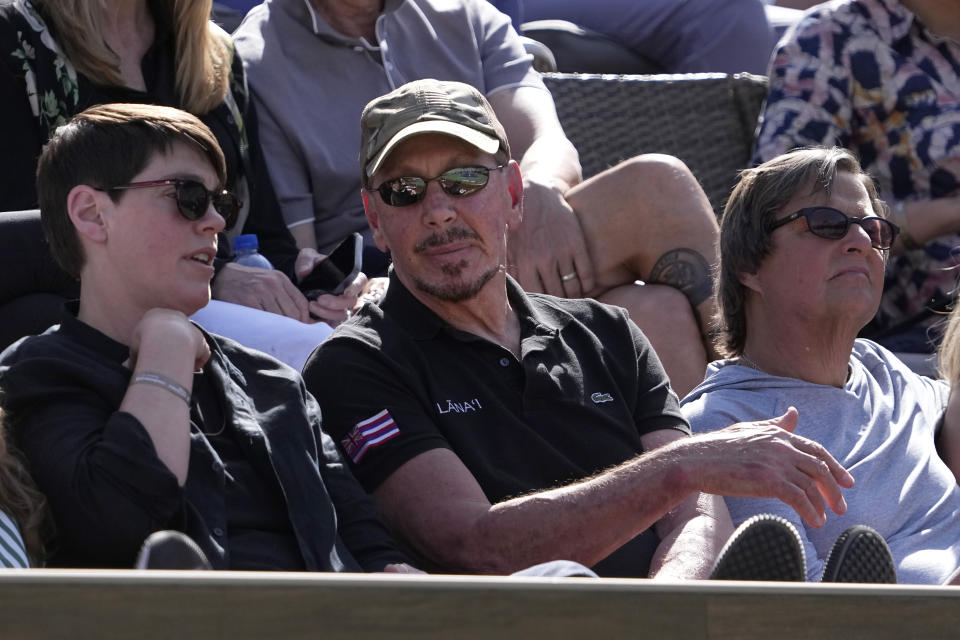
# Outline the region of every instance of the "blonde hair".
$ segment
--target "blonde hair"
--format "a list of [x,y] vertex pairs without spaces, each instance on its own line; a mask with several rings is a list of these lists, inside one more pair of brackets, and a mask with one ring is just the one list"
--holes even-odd
[[956,385],[960,380],[960,305],[955,305],[947,320],[947,326],[939,350],[939,371],[942,378],[952,385]]
[[[174,33],[175,64],[176,74],[175,86],[180,108],[197,115],[204,115],[223,102],[229,87],[229,74],[233,52],[229,36],[209,20],[213,0],[165,0]],[[107,0],[32,0],[34,6],[53,27],[62,52],[79,72],[98,85],[123,86],[118,57],[101,36],[101,11]]]

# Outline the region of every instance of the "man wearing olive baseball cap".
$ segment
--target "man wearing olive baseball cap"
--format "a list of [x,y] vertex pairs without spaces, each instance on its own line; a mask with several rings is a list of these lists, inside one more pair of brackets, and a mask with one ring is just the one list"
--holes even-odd
[[[385,276],[389,258],[377,250],[364,222],[362,203],[356,195],[368,181],[356,182],[356,157],[371,161],[356,135],[355,120],[368,102],[411,80],[429,78],[455,80],[473,86],[489,100],[524,178],[524,223],[510,229],[508,271],[526,291],[573,298],[588,297],[626,308],[657,350],[674,389],[682,397],[702,380],[707,363],[716,358],[713,323],[717,311],[711,276],[718,262],[716,215],[697,178],[681,160],[665,154],[647,153],[626,159],[595,175],[584,177],[577,149],[563,131],[554,100],[506,17],[486,0],[403,0],[273,0],[253,9],[235,36],[261,117],[261,141],[277,169],[270,174],[287,224],[299,245],[328,252],[352,232],[364,232],[364,272],[369,277]],[[323,105],[322,118],[312,113],[313,105]]]
[[[673,337],[668,341],[651,339],[664,353],[663,361],[673,387],[681,396],[703,379],[704,351],[688,299],[702,305],[701,312],[708,313],[712,306],[710,269],[698,251],[679,248],[661,255],[659,243],[644,224],[639,224],[634,213],[605,209],[607,216],[597,212],[603,205],[583,192],[570,202],[578,205],[570,213],[577,216],[597,277],[597,286],[588,293],[599,301],[625,307],[639,326],[662,338],[667,324]],[[511,159],[507,133],[487,99],[472,85],[426,79],[409,83],[369,103],[361,116],[362,130],[360,152],[361,184],[369,192],[372,179],[397,146],[410,137],[427,132],[455,137],[494,157],[499,165]],[[629,178],[618,169],[606,178],[612,190],[622,190]],[[674,281],[677,286],[655,285],[639,286],[635,284],[643,275]],[[518,274],[514,263],[507,260],[508,254],[501,265],[516,279]],[[512,239],[520,227],[518,222],[510,226]],[[522,185],[515,188],[515,193],[522,192]]]
[[[770,428],[785,418],[692,437],[656,353],[623,309],[587,299],[566,299],[523,291],[507,273],[507,235],[522,219],[523,181],[502,129],[487,100],[470,85],[421,79],[372,101],[363,112],[361,158],[365,212],[377,246],[393,256],[389,288],[380,306],[367,305],[314,352],[303,371],[308,388],[320,401],[325,422],[363,486],[372,493],[385,520],[421,557],[426,566],[453,572],[507,573],[543,561],[566,557],[593,567],[600,575],[708,577],[715,558],[734,528],[722,500],[715,494],[752,495],[770,491],[813,520],[824,503],[787,487],[807,442],[783,429]],[[784,553],[803,560],[794,532],[765,521]],[[816,477],[834,505],[840,489],[832,476]],[[803,579],[803,570],[788,575],[765,573],[753,576],[768,579]],[[758,457],[774,462],[747,473]],[[821,461],[838,474],[838,465],[827,455]]]
[[502,160],[510,160],[509,145],[506,134],[488,101],[473,86],[457,82],[443,82],[429,79],[409,83],[371,103],[365,108],[361,116],[362,138],[360,163],[363,169],[362,182],[366,184],[394,148],[405,139],[422,133],[439,133],[459,138],[486,153],[497,156]]

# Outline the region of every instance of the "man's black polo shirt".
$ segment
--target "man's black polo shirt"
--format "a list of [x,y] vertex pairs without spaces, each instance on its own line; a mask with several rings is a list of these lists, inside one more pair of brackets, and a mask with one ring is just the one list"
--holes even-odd
[[[387,296],[380,306],[368,305],[350,322],[344,324],[315,352],[303,369],[308,388],[321,404],[325,427],[344,450],[358,479],[371,492],[401,465],[421,453],[437,448],[451,448],[471,471],[491,503],[583,479],[642,453],[641,435],[665,428],[690,433],[661,364],[644,336],[622,309],[583,299],[562,299],[540,294],[526,294],[508,277],[508,298],[521,323],[521,357],[498,345],[450,326],[418,301],[392,273]],[[602,574],[645,576],[658,538],[649,530],[601,563]]]

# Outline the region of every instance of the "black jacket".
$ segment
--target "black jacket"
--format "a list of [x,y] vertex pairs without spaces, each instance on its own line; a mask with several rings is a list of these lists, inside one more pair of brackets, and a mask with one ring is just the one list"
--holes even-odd
[[[198,425],[192,421],[189,472],[184,488],[156,455],[151,439],[140,422],[130,414],[117,410],[129,384],[130,371],[122,365],[128,356],[127,348],[67,313],[62,323],[39,336],[24,338],[0,355],[0,386],[7,423],[41,490],[48,496],[58,535],[49,566],[131,567],[141,542],[154,530],[174,528],[193,536],[216,568],[230,568],[229,548],[225,543],[227,516],[223,490],[225,468]],[[321,430],[320,412],[296,371],[269,357],[223,338],[205,334],[213,352],[203,371],[220,395],[227,421],[236,431],[243,453],[255,465],[272,469],[283,492],[289,516],[307,569],[320,571],[376,571],[393,562],[407,562],[378,519],[370,499],[344,465],[332,440]]]

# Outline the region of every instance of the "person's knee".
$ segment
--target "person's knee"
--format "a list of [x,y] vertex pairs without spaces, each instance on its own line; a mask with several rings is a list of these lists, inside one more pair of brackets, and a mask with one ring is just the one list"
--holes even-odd
[[716,261],[716,247],[719,231],[714,213],[701,187],[689,168],[680,159],[664,154],[645,154],[631,158],[577,186],[567,194],[567,200],[576,213],[598,271],[598,289],[603,290],[640,279],[646,280],[655,266],[667,252],[683,248],[691,250],[702,256],[710,266]]
[[662,154],[641,154],[627,159],[578,185],[567,194],[568,201],[575,210],[595,206],[598,201],[628,205],[632,209],[654,209],[668,198],[675,198],[682,195],[688,198],[702,196],[709,206],[696,178],[683,161],[673,156]]
[[627,184],[643,187],[648,189],[652,187],[670,189],[679,186],[688,186],[692,183],[696,185],[696,179],[685,163],[677,157],[671,155],[658,153],[649,153],[636,156],[623,161],[612,169],[618,173],[618,177]]
[[647,205],[646,208],[653,212],[669,211],[684,214],[689,212],[701,215],[705,212],[712,214],[712,209],[697,179],[687,165],[680,159],[672,155],[651,153],[633,157],[622,162],[613,169],[616,173],[619,192]]
[[633,228],[644,236],[642,241],[645,248],[642,252],[648,259],[657,260],[661,251],[674,247],[680,237],[700,251],[716,242],[719,231],[715,215],[711,206],[697,179],[683,161],[673,156],[662,154],[644,154],[627,160],[616,167],[617,183],[613,186],[626,202],[632,203],[632,216]]

